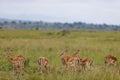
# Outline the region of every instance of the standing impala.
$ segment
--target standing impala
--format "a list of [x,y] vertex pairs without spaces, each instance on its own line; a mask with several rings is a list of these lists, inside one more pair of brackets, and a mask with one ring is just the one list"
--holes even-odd
[[76,57],[78,60],[80,64],[81,59],[82,60],[79,55],[78,52],[79,54],[79,50],[77,50],[72,56],[72,57]]
[[66,53],[66,51],[62,53],[61,52],[60,56],[62,64],[62,65],[67,67],[67,63],[68,61],[71,57],[72,56],[68,56]]
[[47,71],[48,69],[48,59],[45,57],[39,57],[38,62],[39,68],[39,72],[40,70],[41,74],[44,67]]
[[23,61],[22,63],[23,59],[22,60],[21,56],[18,56],[14,58],[10,57],[10,53],[7,53],[8,60],[11,64],[12,62],[13,69],[14,71],[19,72],[23,69],[23,63],[22,65]]
[[79,62],[78,58],[76,57],[72,57],[67,55],[66,52],[64,52],[60,55],[61,59],[62,65],[66,67],[67,69],[71,69],[69,68],[73,69],[73,67],[76,72],[77,65]]
[[108,66],[113,65],[115,67],[119,66],[118,65],[118,61],[116,57],[112,55],[106,55],[105,58],[105,65]]
[[84,70],[86,68],[92,69],[91,68],[93,64],[93,60],[89,58],[83,58],[84,59],[81,59],[80,64]]
[[77,71],[79,66],[79,59],[76,57],[73,57],[69,58],[67,62],[66,62],[68,70],[69,69],[73,69],[71,70]]
[[22,68],[23,69],[24,69],[25,59],[22,55],[18,55],[16,58],[19,60],[20,60]]

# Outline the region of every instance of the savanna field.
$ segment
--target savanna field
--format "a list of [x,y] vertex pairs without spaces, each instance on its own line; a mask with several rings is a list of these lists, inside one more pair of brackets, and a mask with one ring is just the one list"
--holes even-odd
[[[0,30],[0,80],[120,80],[120,75],[119,70],[112,67],[107,68],[104,68],[104,56],[108,54],[111,54],[117,57],[117,58],[120,63],[120,32],[118,31],[87,31],[77,30],[63,31],[37,30]],[[71,55],[78,49],[80,50],[79,54],[81,58],[88,57],[93,59],[93,68],[90,70],[81,70],[80,72],[68,71],[66,71],[63,67],[62,69],[62,64],[59,56],[63,51],[67,50],[67,55]],[[12,69],[12,64],[8,61],[6,53],[9,51],[11,53],[11,57],[15,58],[14,57],[19,54],[23,55],[25,58],[25,67],[24,72],[23,70],[21,74],[15,74]],[[48,64],[49,68],[49,72],[44,71],[41,75],[37,70],[38,70],[38,65],[37,60],[40,56],[44,56],[48,58],[49,63]]]

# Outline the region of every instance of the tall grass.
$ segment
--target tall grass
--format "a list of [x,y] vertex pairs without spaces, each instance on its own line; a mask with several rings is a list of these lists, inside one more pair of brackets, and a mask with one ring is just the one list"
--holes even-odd
[[[120,32],[118,31],[70,31],[46,31],[26,30],[0,30],[0,80],[18,80],[18,78],[21,80],[120,80],[120,75],[118,71],[112,67],[111,67],[107,69],[104,68],[104,56],[107,54],[111,54],[115,56],[120,60],[119,55],[120,57]],[[63,69],[61,69],[61,62],[59,57],[60,53],[65,50],[69,51],[67,53],[68,55],[72,55],[77,49],[80,49],[80,53],[78,54],[82,57],[80,58],[88,57],[92,58],[94,61],[94,67],[93,69],[89,71],[89,70],[78,72],[70,72]],[[11,56],[14,57],[19,54],[25,55],[24,56],[27,62],[25,66],[25,71],[20,75],[16,76],[12,70],[12,65],[8,62],[6,54],[9,50],[11,52]],[[37,60],[39,56],[44,56],[48,58],[49,62],[50,72],[44,72],[43,74],[39,74],[37,71],[38,67],[37,62]]]

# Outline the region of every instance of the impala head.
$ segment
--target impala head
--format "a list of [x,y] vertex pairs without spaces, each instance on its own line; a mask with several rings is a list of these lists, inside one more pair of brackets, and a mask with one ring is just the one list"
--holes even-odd
[[77,53],[81,52],[80,51],[79,48],[76,52]]
[[63,52],[59,55],[60,57],[67,54],[65,53],[68,51],[65,51]]
[[80,49],[76,50],[75,54],[78,54],[80,50],[78,50]]
[[7,58],[9,59],[7,60],[11,62],[13,59],[14,58]]
[[80,58],[79,54],[78,54],[80,50],[79,49],[77,50],[76,51],[72,56],[75,57],[79,57]]
[[11,53],[9,52],[6,53],[6,54],[9,59]]
[[14,59],[10,57],[10,54],[12,53],[8,52],[6,53],[7,55],[8,61],[10,62]]

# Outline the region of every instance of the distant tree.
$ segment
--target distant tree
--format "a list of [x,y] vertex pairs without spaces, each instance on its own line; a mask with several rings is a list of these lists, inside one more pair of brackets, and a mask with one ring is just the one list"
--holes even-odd
[[16,24],[16,21],[13,21],[10,23],[15,24]]
[[36,27],[35,30],[39,30],[39,27]]
[[23,22],[23,25],[26,25],[27,23],[28,22]]
[[6,24],[10,23],[7,21],[2,22],[5,24]]
[[3,28],[1,27],[0,27],[1,30]]

